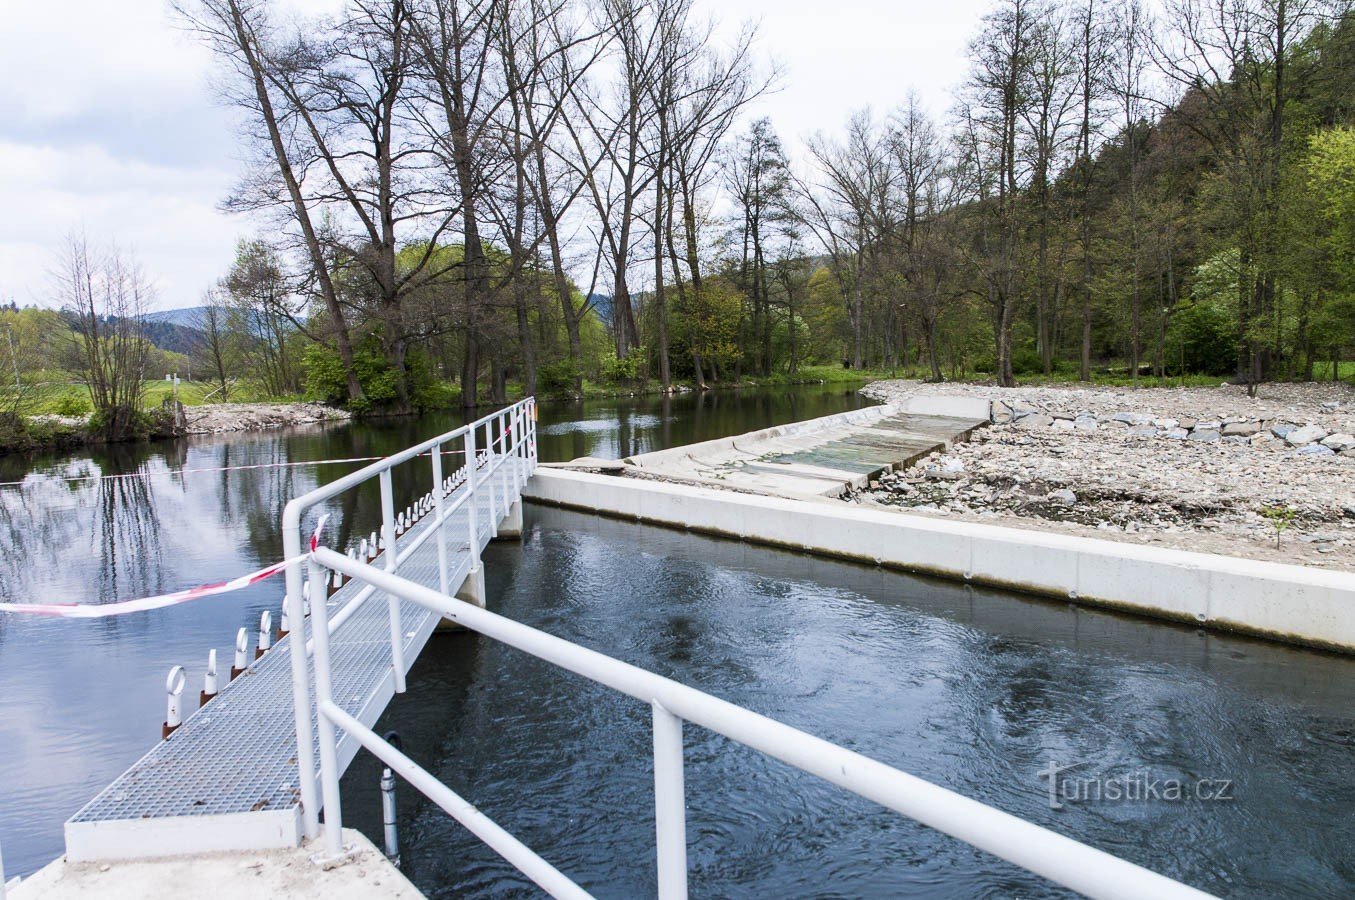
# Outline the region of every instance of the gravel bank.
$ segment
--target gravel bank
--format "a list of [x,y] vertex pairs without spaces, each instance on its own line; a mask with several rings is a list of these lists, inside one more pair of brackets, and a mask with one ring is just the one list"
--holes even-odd
[[300,402],[284,404],[252,404],[240,403],[210,404],[185,408],[187,423],[186,434],[204,434],[251,430],[347,419],[351,417],[347,411],[312,402]]
[[[1338,568],[1355,568],[1355,437],[1355,391],[1341,384],[1280,384],[1263,386],[1257,399],[1238,388],[998,388],[994,386],[886,381],[870,385],[862,392],[885,401],[919,394],[976,396],[1001,401],[997,423],[976,433],[974,440],[881,480],[851,499],[952,517],[1254,558]],[[1294,516],[1276,548],[1276,528],[1262,511],[1280,509]]]

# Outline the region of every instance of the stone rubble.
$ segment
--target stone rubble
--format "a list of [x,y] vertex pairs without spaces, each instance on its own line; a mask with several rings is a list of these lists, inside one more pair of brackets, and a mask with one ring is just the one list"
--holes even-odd
[[[1265,384],[1254,399],[1238,388],[999,388],[995,386],[888,381],[871,384],[862,392],[885,401],[919,394],[976,396],[994,400],[995,423],[945,454],[934,454],[905,471],[885,476],[850,499],[948,516],[1256,558],[1355,569],[1355,391],[1341,384]],[[1276,546],[1276,530],[1265,509],[1290,508],[1296,515]]]
[[304,401],[292,403],[227,403],[185,407],[187,423],[186,434],[209,434],[259,429],[337,420],[346,420],[351,417],[349,412],[317,402]]

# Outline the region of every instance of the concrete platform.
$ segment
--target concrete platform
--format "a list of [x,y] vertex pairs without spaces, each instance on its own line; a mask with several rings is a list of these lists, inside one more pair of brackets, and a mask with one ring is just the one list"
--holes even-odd
[[342,865],[324,869],[310,859],[321,848],[307,844],[285,849],[213,853],[169,858],[104,862],[73,862],[61,857],[9,890],[9,900],[87,900],[140,900],[144,898],[219,897],[243,900],[272,900],[282,897],[304,900],[415,900],[424,896],[364,835],[351,829],[343,829],[343,840],[354,852]]
[[834,497],[885,472],[911,465],[916,460],[961,440],[989,421],[987,406],[956,397],[957,405],[929,404],[924,411],[898,406],[874,407],[628,458],[625,463],[655,475],[691,482],[717,484],[781,497]]

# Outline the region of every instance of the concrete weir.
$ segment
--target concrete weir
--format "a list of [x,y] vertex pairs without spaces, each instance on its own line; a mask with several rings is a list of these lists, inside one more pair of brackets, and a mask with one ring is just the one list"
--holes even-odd
[[[954,521],[848,505],[803,492],[759,491],[751,479],[721,483],[739,490],[722,490],[684,478],[684,483],[540,467],[523,495],[537,502],[961,580],[1319,648],[1355,653],[1355,574],[990,525]],[[657,466],[622,466],[660,474]],[[664,452],[674,457],[687,447]]]
[[907,466],[927,455],[968,437],[973,430],[991,421],[989,401],[955,397],[952,404],[928,403],[935,398],[914,398],[911,404],[873,407],[626,458],[623,463],[648,473],[683,482],[746,489],[776,497],[837,496],[850,488],[861,487],[878,474]]

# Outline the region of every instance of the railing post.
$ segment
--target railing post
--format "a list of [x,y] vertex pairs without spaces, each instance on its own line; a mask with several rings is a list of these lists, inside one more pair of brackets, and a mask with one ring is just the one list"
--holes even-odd
[[[327,602],[320,596],[312,606],[312,626],[321,786],[323,805],[325,815],[324,840],[326,855],[333,860],[342,856],[342,816],[339,789],[339,767],[337,755],[336,725],[328,718],[324,710],[325,703],[332,700],[332,690]],[[312,584],[322,583],[321,566],[312,558],[308,565]],[[393,553],[395,548],[392,544],[386,552]]]
[[491,417],[485,424],[487,438],[485,444],[487,461],[486,466],[486,478],[485,483],[488,491],[489,529],[490,538],[497,537],[499,516],[495,487],[494,452],[493,421]]
[[682,720],[654,701],[652,705],[653,715],[653,730],[658,896],[661,900],[687,900],[687,861],[682,730]]
[[467,496],[464,506],[467,510],[469,547],[471,561],[470,575],[475,575],[480,567],[480,551],[477,531],[476,480],[476,454],[475,427],[467,428],[464,439],[465,455],[465,484]]
[[511,439],[508,454],[511,462],[512,502],[517,502],[521,492],[521,447],[520,432],[521,428],[520,415],[520,407],[515,404],[510,413],[510,433]]
[[[285,578],[290,625],[290,658],[296,741],[296,754],[302,811],[303,832],[307,838],[315,838],[319,832],[318,803],[315,765],[314,732],[312,724],[307,650],[305,605],[302,573],[298,564],[287,567]],[[284,559],[295,559],[302,554],[302,539],[299,523],[284,513]]]
[[537,440],[538,436],[537,423],[537,404],[534,396],[529,399],[529,407],[530,419],[528,427],[530,436],[528,449],[530,462],[529,469],[529,474],[535,471],[538,460],[538,453]]
[[[386,467],[380,474],[383,537],[386,544],[385,559],[385,569],[394,575],[398,565],[391,470]],[[388,593],[387,597],[390,623],[391,653],[395,692],[402,693],[406,690],[403,638],[399,598]]]
[[448,576],[448,557],[443,518],[444,500],[444,493],[441,443],[434,445],[432,452],[432,472],[435,519],[433,527],[437,528],[437,543],[440,592],[445,595],[449,593]]

